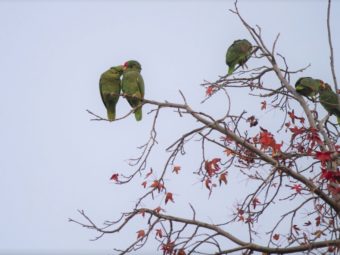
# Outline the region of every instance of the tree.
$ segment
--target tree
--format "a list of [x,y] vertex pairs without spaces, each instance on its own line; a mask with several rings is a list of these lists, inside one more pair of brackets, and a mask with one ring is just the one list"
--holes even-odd
[[[103,226],[98,226],[83,210],[79,211],[84,220],[69,220],[98,232],[97,239],[107,234],[116,234],[136,218],[145,218],[144,226],[136,230],[136,239],[124,249],[114,249],[122,255],[141,249],[153,237],[159,244],[158,249],[164,254],[182,255],[187,254],[251,254],[258,251],[264,254],[312,253],[337,254],[340,250],[340,172],[338,168],[340,151],[338,126],[323,109],[318,101],[311,101],[297,93],[291,83],[291,76],[304,71],[307,67],[291,71],[284,56],[276,52],[276,45],[280,35],[269,48],[261,36],[261,28],[251,26],[241,15],[236,2],[233,13],[237,16],[250,35],[254,46],[251,59],[266,64],[253,68],[237,69],[234,74],[222,76],[216,82],[206,82],[202,84],[206,92],[206,100],[212,100],[216,94],[225,93],[227,105],[233,104],[227,89],[234,88],[250,92],[249,97],[259,102],[259,107],[263,110],[275,111],[278,128],[277,133],[262,126],[262,120],[243,112],[237,116],[228,111],[222,118],[217,118],[209,114],[192,109],[181,92],[183,103],[161,102],[145,99],[142,104],[149,104],[155,107],[153,111],[153,123],[148,142],[141,147],[141,155],[130,163],[134,166],[133,174],[126,176],[121,173],[114,173],[111,178],[117,185],[129,185],[134,179],[142,178],[141,184],[146,190],[138,199],[133,209],[122,214],[118,220],[105,222]],[[241,198],[232,209],[232,215],[223,223],[215,224],[197,219],[195,207],[189,204],[193,214],[190,218],[168,214],[165,210],[169,203],[176,203],[176,195],[168,187],[168,176],[181,176],[181,166],[176,164],[178,157],[183,154],[189,140],[200,144],[202,154],[196,174],[210,197],[221,187],[235,181],[228,176],[230,169],[237,168],[251,184],[246,196]],[[194,119],[198,127],[185,133],[168,148],[169,156],[162,171],[155,175],[148,160],[153,151],[157,136],[156,125],[160,111],[169,108],[174,109],[178,115]],[[328,1],[327,24],[330,52],[330,63],[335,91],[338,91],[334,67],[333,47],[331,37],[330,20],[331,0]],[[238,233],[230,232],[228,227],[233,224],[238,224],[249,236],[248,240],[238,239]],[[256,227],[266,222],[269,217],[272,223],[269,232],[259,232]],[[206,147],[213,148],[217,154],[222,151],[225,155],[207,158]],[[265,81],[268,75],[275,75],[277,82],[276,87],[268,86]],[[158,200],[162,205],[155,208],[144,207],[148,200]],[[98,121],[106,119],[89,111]],[[280,207],[280,215],[275,215],[276,207]],[[132,112],[117,120],[123,119]],[[199,141],[192,138],[199,137]],[[303,112],[301,116],[296,113]]]

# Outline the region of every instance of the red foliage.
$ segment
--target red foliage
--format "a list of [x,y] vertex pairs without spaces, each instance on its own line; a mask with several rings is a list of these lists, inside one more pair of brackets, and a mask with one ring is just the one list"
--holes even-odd
[[213,176],[217,172],[220,170],[220,166],[217,164],[222,160],[219,158],[215,158],[210,161],[205,161],[205,169],[209,177]]
[[184,249],[179,249],[177,253],[177,255],[186,255],[186,251],[185,253]]
[[158,207],[156,207],[153,211],[157,213],[161,213],[159,212],[164,211],[159,205]]
[[278,240],[280,236],[279,234],[274,234],[273,237],[274,240]]
[[339,182],[340,180],[340,172],[337,168],[337,171],[327,170],[325,168],[321,168],[322,172],[320,178],[322,179],[326,179],[327,181],[334,182]]
[[136,232],[137,234],[137,239],[143,238],[145,235],[145,231],[144,230],[140,230]]
[[174,204],[173,195],[171,192],[167,192],[169,193],[166,193],[165,202],[166,205],[168,202],[169,201],[173,202]]
[[211,85],[207,87],[206,90],[206,96],[211,96],[217,89],[217,87],[213,85]]
[[142,185],[145,189],[146,188],[147,182],[146,181],[142,182],[141,186]]
[[153,173],[153,169],[151,167],[150,170],[146,175],[145,178],[146,179]]
[[327,151],[321,152],[323,151],[318,151],[320,152],[316,152],[315,155],[315,159],[317,159],[321,161],[321,165],[323,166],[325,165],[327,161],[331,160],[331,152]]
[[254,210],[259,203],[260,205],[260,202],[258,198],[256,196],[255,198],[253,198],[252,203]]
[[111,177],[110,180],[118,182],[119,180],[118,181],[119,174],[118,173],[114,173]]
[[174,171],[177,175],[181,169],[181,167],[179,166],[174,166],[173,171],[173,173]]
[[174,249],[174,244],[175,246],[174,242],[172,242],[169,240],[166,244],[162,244],[162,248],[160,249],[162,250],[164,255],[171,255],[173,253]]
[[158,192],[162,191],[165,187],[164,186],[159,180],[154,180],[150,187],[154,188],[158,190]]
[[222,173],[219,178],[219,182],[221,186],[222,182],[225,182],[223,183],[227,184],[227,173]]
[[329,184],[327,187],[327,188],[333,195],[337,195],[340,194],[340,187],[334,187],[333,185]]
[[296,184],[292,187],[290,188],[296,191],[296,193],[301,194],[301,192],[302,188],[300,184]]
[[154,230],[156,231],[156,236],[158,236],[160,238],[164,237],[163,236],[162,229],[158,229]]

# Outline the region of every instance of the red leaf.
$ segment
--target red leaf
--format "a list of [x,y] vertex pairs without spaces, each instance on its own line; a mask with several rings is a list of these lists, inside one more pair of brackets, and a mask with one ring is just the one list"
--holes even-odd
[[335,187],[331,185],[328,185],[327,189],[334,195],[338,195],[340,192],[340,187]]
[[219,182],[221,186],[222,182],[225,182],[223,183],[227,184],[227,180],[226,176],[227,178],[227,173],[222,173],[219,178]]
[[295,124],[295,119],[297,118],[294,113],[294,109],[293,108],[292,112],[288,112],[288,114],[291,119],[293,124]]
[[278,240],[280,236],[279,234],[274,234],[273,237],[274,240]]
[[211,185],[211,181],[208,177],[205,181],[205,185],[207,189],[211,190],[210,183]]
[[325,179],[331,182],[335,182],[340,181],[340,172],[338,169],[337,171],[327,170],[323,168],[322,169],[321,168],[322,172],[322,173],[320,177],[321,179]]
[[143,238],[145,235],[145,231],[144,230],[140,230],[136,232],[137,234],[137,239]]
[[146,179],[153,173],[153,169],[151,167],[150,170],[146,175],[145,178]]
[[319,226],[321,222],[321,217],[319,216],[315,218],[316,224],[315,222],[316,226]]
[[317,152],[315,154],[315,159],[316,159],[320,160],[322,165],[325,165],[326,162],[330,160],[331,160],[331,155],[332,153],[328,151],[323,152],[321,151]]
[[163,236],[162,229],[156,229],[156,236],[158,236],[160,238],[164,237]]
[[227,156],[233,155],[236,153],[234,151],[228,148],[224,150],[224,154],[225,152]]
[[179,249],[177,253],[177,255],[186,255],[186,251],[185,253],[184,249]]
[[304,226],[310,226],[312,223],[309,221],[308,221],[304,223]]
[[260,205],[260,202],[258,198],[256,197],[254,199],[253,197],[252,203],[254,208],[254,210],[259,203]]
[[205,169],[207,172],[207,173],[209,176],[210,177],[216,173],[216,172],[220,170],[220,166],[217,164],[222,160],[219,158],[215,158],[210,161],[206,160],[205,163]]
[[118,173],[114,173],[111,177],[110,180],[118,182],[119,180],[118,181],[119,174]]
[[276,147],[276,143],[275,139],[274,139],[272,134],[266,131],[262,132],[260,132],[260,136],[259,141],[261,145],[261,149],[267,149],[269,147],[274,148]]
[[208,86],[206,90],[206,96],[210,96],[217,90],[216,86],[212,85],[210,86]]
[[265,100],[261,102],[261,110],[265,110],[267,105],[266,101]]
[[301,192],[302,188],[300,184],[296,184],[292,187],[290,188],[296,191],[296,193],[301,194]]
[[163,254],[166,255],[171,255],[173,253],[174,245],[175,245],[173,241],[172,243],[170,240],[165,244],[163,244],[161,250],[163,250]]
[[166,205],[168,202],[169,201],[173,202],[174,204],[173,195],[171,192],[167,192],[169,193],[166,193],[165,202]]
[[139,213],[140,214],[141,214],[143,218],[145,215],[145,210],[143,209],[141,209]]
[[255,220],[251,217],[248,217],[245,221],[245,223],[253,223],[254,221]]
[[161,211],[165,211],[159,206],[153,210],[155,211],[153,212],[160,213]]
[[158,190],[158,192],[159,192],[165,188],[163,184],[159,181],[158,180],[154,180],[152,184],[149,186]]
[[289,128],[289,129],[293,134],[292,138],[294,139],[295,136],[296,138],[296,136],[304,133],[305,131],[306,133],[306,129],[303,127],[299,128],[296,126],[292,127],[294,128]]
[[173,173],[174,171],[177,175],[181,169],[181,167],[179,166],[174,166],[173,171]]
[[297,225],[293,225],[292,228],[297,232],[295,233],[299,234],[300,229]]
[[321,145],[322,145],[322,139],[321,141],[320,137],[318,133],[318,130],[313,128],[310,128],[309,131],[310,131],[307,136],[306,138],[310,141],[311,141],[311,147],[313,147],[316,145],[314,144]]
[[142,185],[145,189],[146,188],[147,182],[146,181],[142,182],[141,186]]

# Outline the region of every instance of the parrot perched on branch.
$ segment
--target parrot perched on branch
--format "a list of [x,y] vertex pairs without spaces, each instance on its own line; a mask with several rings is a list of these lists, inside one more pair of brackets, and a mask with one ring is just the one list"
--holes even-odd
[[252,46],[250,42],[248,40],[244,39],[242,40],[238,40],[234,41],[232,45],[228,48],[226,55],[226,64],[229,66],[228,75],[230,75],[234,72],[236,65],[240,65],[243,66],[247,61],[250,58],[252,50]]
[[310,77],[301,77],[296,81],[295,86],[296,92],[306,97],[311,97],[313,100],[318,93],[322,82],[323,81],[316,79],[314,79]]
[[142,77],[140,73],[141,71],[141,67],[140,63],[134,60],[129,60],[124,65],[123,77],[122,82],[122,90],[125,95],[127,100],[131,107],[135,108],[134,112],[136,121],[140,121],[142,118],[142,107],[141,105],[144,98],[144,82]]
[[330,85],[321,81],[321,83],[319,93],[319,99],[321,104],[330,115],[334,115],[337,117],[337,121],[339,125],[340,123],[340,106],[338,100],[338,95],[332,90]]
[[114,121],[116,116],[116,105],[119,99],[119,95],[121,90],[121,82],[120,78],[123,72],[123,66],[117,66],[111,68],[103,73],[100,78],[99,85],[101,97],[104,104],[107,110],[107,114],[109,121]]

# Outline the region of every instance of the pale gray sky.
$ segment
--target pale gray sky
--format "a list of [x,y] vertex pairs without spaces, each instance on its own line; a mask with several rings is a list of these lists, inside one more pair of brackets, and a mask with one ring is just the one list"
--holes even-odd
[[[226,73],[225,54],[227,47],[236,39],[250,37],[235,15],[227,10],[233,7],[233,1],[80,1],[0,1],[0,115],[2,119],[0,137],[0,203],[0,251],[44,251],[55,252],[59,250],[101,252],[112,255],[112,247],[123,247],[128,240],[135,240],[136,232],[144,225],[133,224],[125,231],[115,236],[107,236],[95,242],[88,241],[97,234],[67,222],[68,217],[80,219],[76,209],[83,209],[98,222],[118,218],[120,212],[130,210],[142,189],[139,181],[128,187],[117,186],[108,181],[111,174],[118,171],[131,171],[125,160],[138,154],[136,147],[147,141],[152,118],[146,114],[151,107],[145,106],[143,121],[137,123],[132,116],[117,123],[92,122],[86,108],[105,117],[105,110],[98,91],[98,82],[100,74],[111,66],[122,64],[128,59],[136,59],[142,64],[146,90],[146,99],[181,101],[178,90],[182,90],[192,107],[220,116],[227,107],[217,99],[200,106],[206,92],[199,85],[205,79],[212,81]],[[252,24],[262,26],[264,38],[270,45],[280,31],[278,51],[286,56],[290,67],[297,68],[312,64],[303,76],[315,76],[331,82],[326,33],[326,1],[241,1],[239,7],[245,18]],[[169,212],[189,215],[188,200],[201,209],[199,214],[203,220],[217,219],[222,220],[229,215],[235,201],[235,190],[244,188],[247,182],[236,183],[231,181],[226,188],[209,200],[203,187],[190,173],[199,167],[199,160],[193,160],[199,151],[197,145],[189,147],[194,151],[178,161],[186,173],[170,182],[176,186],[176,204],[169,206]],[[150,161],[156,171],[164,165],[165,154],[164,149],[182,133],[196,126],[194,121],[180,119],[169,110],[161,114],[159,121],[159,145]],[[332,21],[337,71],[340,64],[340,33],[334,24],[340,24],[340,3],[334,0]],[[233,98],[232,112],[236,114],[254,107],[244,94],[236,92]],[[122,98],[118,104],[118,117],[129,111],[129,106]],[[211,157],[222,152],[210,151]],[[203,197],[196,196],[197,192],[201,192]]]

